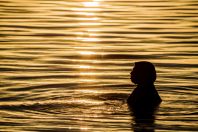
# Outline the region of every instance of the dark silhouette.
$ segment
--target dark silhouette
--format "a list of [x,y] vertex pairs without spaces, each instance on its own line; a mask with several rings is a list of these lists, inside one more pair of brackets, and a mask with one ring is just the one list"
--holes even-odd
[[131,114],[134,118],[135,123],[132,123],[132,127],[135,132],[153,132],[154,130],[155,113],[158,107],[162,100],[161,99],[156,89],[155,88],[154,83],[156,79],[156,73],[154,65],[152,63],[144,61],[140,61],[142,62],[136,62],[134,67],[131,73],[131,81],[137,85],[137,86],[129,97],[128,96],[127,102],[131,111]]

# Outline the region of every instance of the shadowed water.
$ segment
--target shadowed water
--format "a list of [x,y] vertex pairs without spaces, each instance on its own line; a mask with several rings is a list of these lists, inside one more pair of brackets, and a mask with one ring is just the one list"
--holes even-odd
[[[166,0],[162,1],[156,0],[140,0],[136,1],[130,0],[61,0],[57,1],[47,0],[0,0],[0,69],[1,73],[0,80],[0,130],[5,132],[30,131],[61,131],[76,132],[80,131],[97,132],[106,132],[115,131],[122,132],[139,131],[143,128],[152,131],[198,131],[198,110],[197,69],[198,71],[197,56],[198,20],[197,13],[198,0]],[[126,103],[126,99],[134,88],[130,81],[130,71],[134,62],[143,60],[150,61],[155,64],[157,70],[158,76],[156,83],[156,87],[163,101],[154,117],[151,117],[150,122],[138,122],[132,114]]]

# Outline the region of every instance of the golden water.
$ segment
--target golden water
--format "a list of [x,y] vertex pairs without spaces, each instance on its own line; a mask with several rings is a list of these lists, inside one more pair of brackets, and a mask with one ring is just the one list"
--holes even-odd
[[97,132],[109,132],[111,131],[126,132],[138,130],[146,126],[137,123],[131,115],[125,100],[134,88],[129,79],[129,74],[134,62],[144,60],[153,62],[156,66],[158,74],[158,78],[156,82],[156,87],[163,100],[158,111],[155,116],[155,122],[151,124],[147,124],[149,129],[157,131],[198,131],[198,118],[197,62],[198,14],[197,8],[198,4],[198,0],[136,0],[60,0],[56,1],[48,0],[0,0],[0,69],[1,73],[0,80],[0,130],[5,132],[30,131],[59,131],[74,132],[78,131]]

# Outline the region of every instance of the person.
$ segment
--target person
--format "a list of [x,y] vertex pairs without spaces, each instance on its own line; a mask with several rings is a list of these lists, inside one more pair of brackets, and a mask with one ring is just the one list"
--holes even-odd
[[137,86],[134,90],[130,95],[127,100],[131,113],[131,116],[134,117],[134,118],[131,125],[134,132],[146,132],[144,131],[154,132],[155,124],[155,112],[157,111],[158,107],[162,100],[159,95],[156,89],[155,88],[154,83],[156,79],[156,71],[154,66],[152,63],[145,61],[141,61],[139,62],[135,62],[135,65],[131,73],[131,79],[132,83],[136,84]]
[[128,104],[133,107],[139,107],[154,106],[158,105],[162,101],[156,89],[155,88],[154,83],[156,79],[156,71],[154,66],[152,63],[145,61],[141,61],[139,62],[135,62],[135,65],[131,73],[131,80],[133,84],[134,82],[137,86],[128,98],[127,101]]

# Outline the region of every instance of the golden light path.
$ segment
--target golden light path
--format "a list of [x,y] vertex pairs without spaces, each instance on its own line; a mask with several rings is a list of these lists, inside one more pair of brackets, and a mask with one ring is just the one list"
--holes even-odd
[[[81,2],[82,6],[78,8],[74,11],[79,17],[78,19],[79,23],[78,23],[82,28],[77,31],[76,34],[76,38],[79,42],[80,47],[77,44],[76,50],[77,54],[81,56],[82,58],[77,62],[78,64],[77,69],[78,67],[79,73],[79,81],[86,85],[84,86],[91,85],[98,82],[97,75],[98,73],[94,71],[95,67],[95,62],[97,62],[96,58],[94,57],[99,53],[95,52],[95,51],[100,48],[97,43],[101,40],[98,37],[98,33],[99,31],[97,27],[101,25],[99,16],[98,18],[97,15],[97,10],[101,10],[100,5],[100,1],[98,0],[92,0],[94,1],[85,2]],[[102,101],[87,98],[85,98],[80,99],[76,99],[75,102],[82,104],[102,105],[100,104],[104,102]],[[89,124],[84,122],[83,119],[87,116],[91,116],[86,114],[84,116],[83,113],[79,119],[79,126],[81,131],[87,131],[91,129]],[[100,94],[98,90],[96,89],[88,89],[84,88],[86,89],[81,89],[74,91],[80,94],[91,94],[95,95]],[[97,117],[97,114],[93,115]],[[89,109],[86,110],[89,111]]]
[[84,55],[92,55],[97,54],[95,52],[91,51],[80,51],[79,54]]
[[[97,42],[101,41],[100,40],[98,37],[98,33],[99,31],[97,27],[101,25],[99,16],[98,18],[97,15],[97,11],[101,10],[100,5],[101,7],[101,1],[99,0],[93,0],[91,1],[87,1],[81,2],[80,7],[74,9],[74,12],[80,17],[76,19],[80,22],[77,23],[82,27],[76,33],[76,38],[79,42],[79,45],[82,45],[76,47],[77,54],[78,54],[83,57],[82,58],[81,60],[79,60],[80,65],[79,63],[78,69],[79,68],[80,81],[87,82],[95,82],[96,80],[95,72],[93,70],[93,66],[90,64],[93,63],[97,60],[91,60],[94,58],[89,58],[90,63],[88,64],[82,64],[81,62],[85,61],[82,59],[88,57],[91,57],[97,54],[94,50],[93,52],[92,49],[98,49],[101,47],[98,47]],[[91,68],[91,72],[90,70]]]
[[87,65],[80,65],[79,68],[84,69],[88,69],[92,67],[88,65]]
[[[82,7],[76,8],[74,10],[75,13],[81,17],[77,18],[79,22],[78,25],[79,25],[83,28],[81,29],[83,30],[76,32],[76,39],[83,42],[96,42],[101,41],[97,38],[98,34],[96,33],[100,31],[96,28],[96,27],[101,25],[99,16],[98,18],[97,15],[97,11],[99,11],[101,10],[100,5],[101,5],[99,1],[93,0],[95,1],[85,2],[81,2]],[[92,46],[94,46],[93,44]]]
[[99,2],[95,0],[96,1],[88,2],[83,2],[83,5],[86,7],[98,7],[100,3]]

